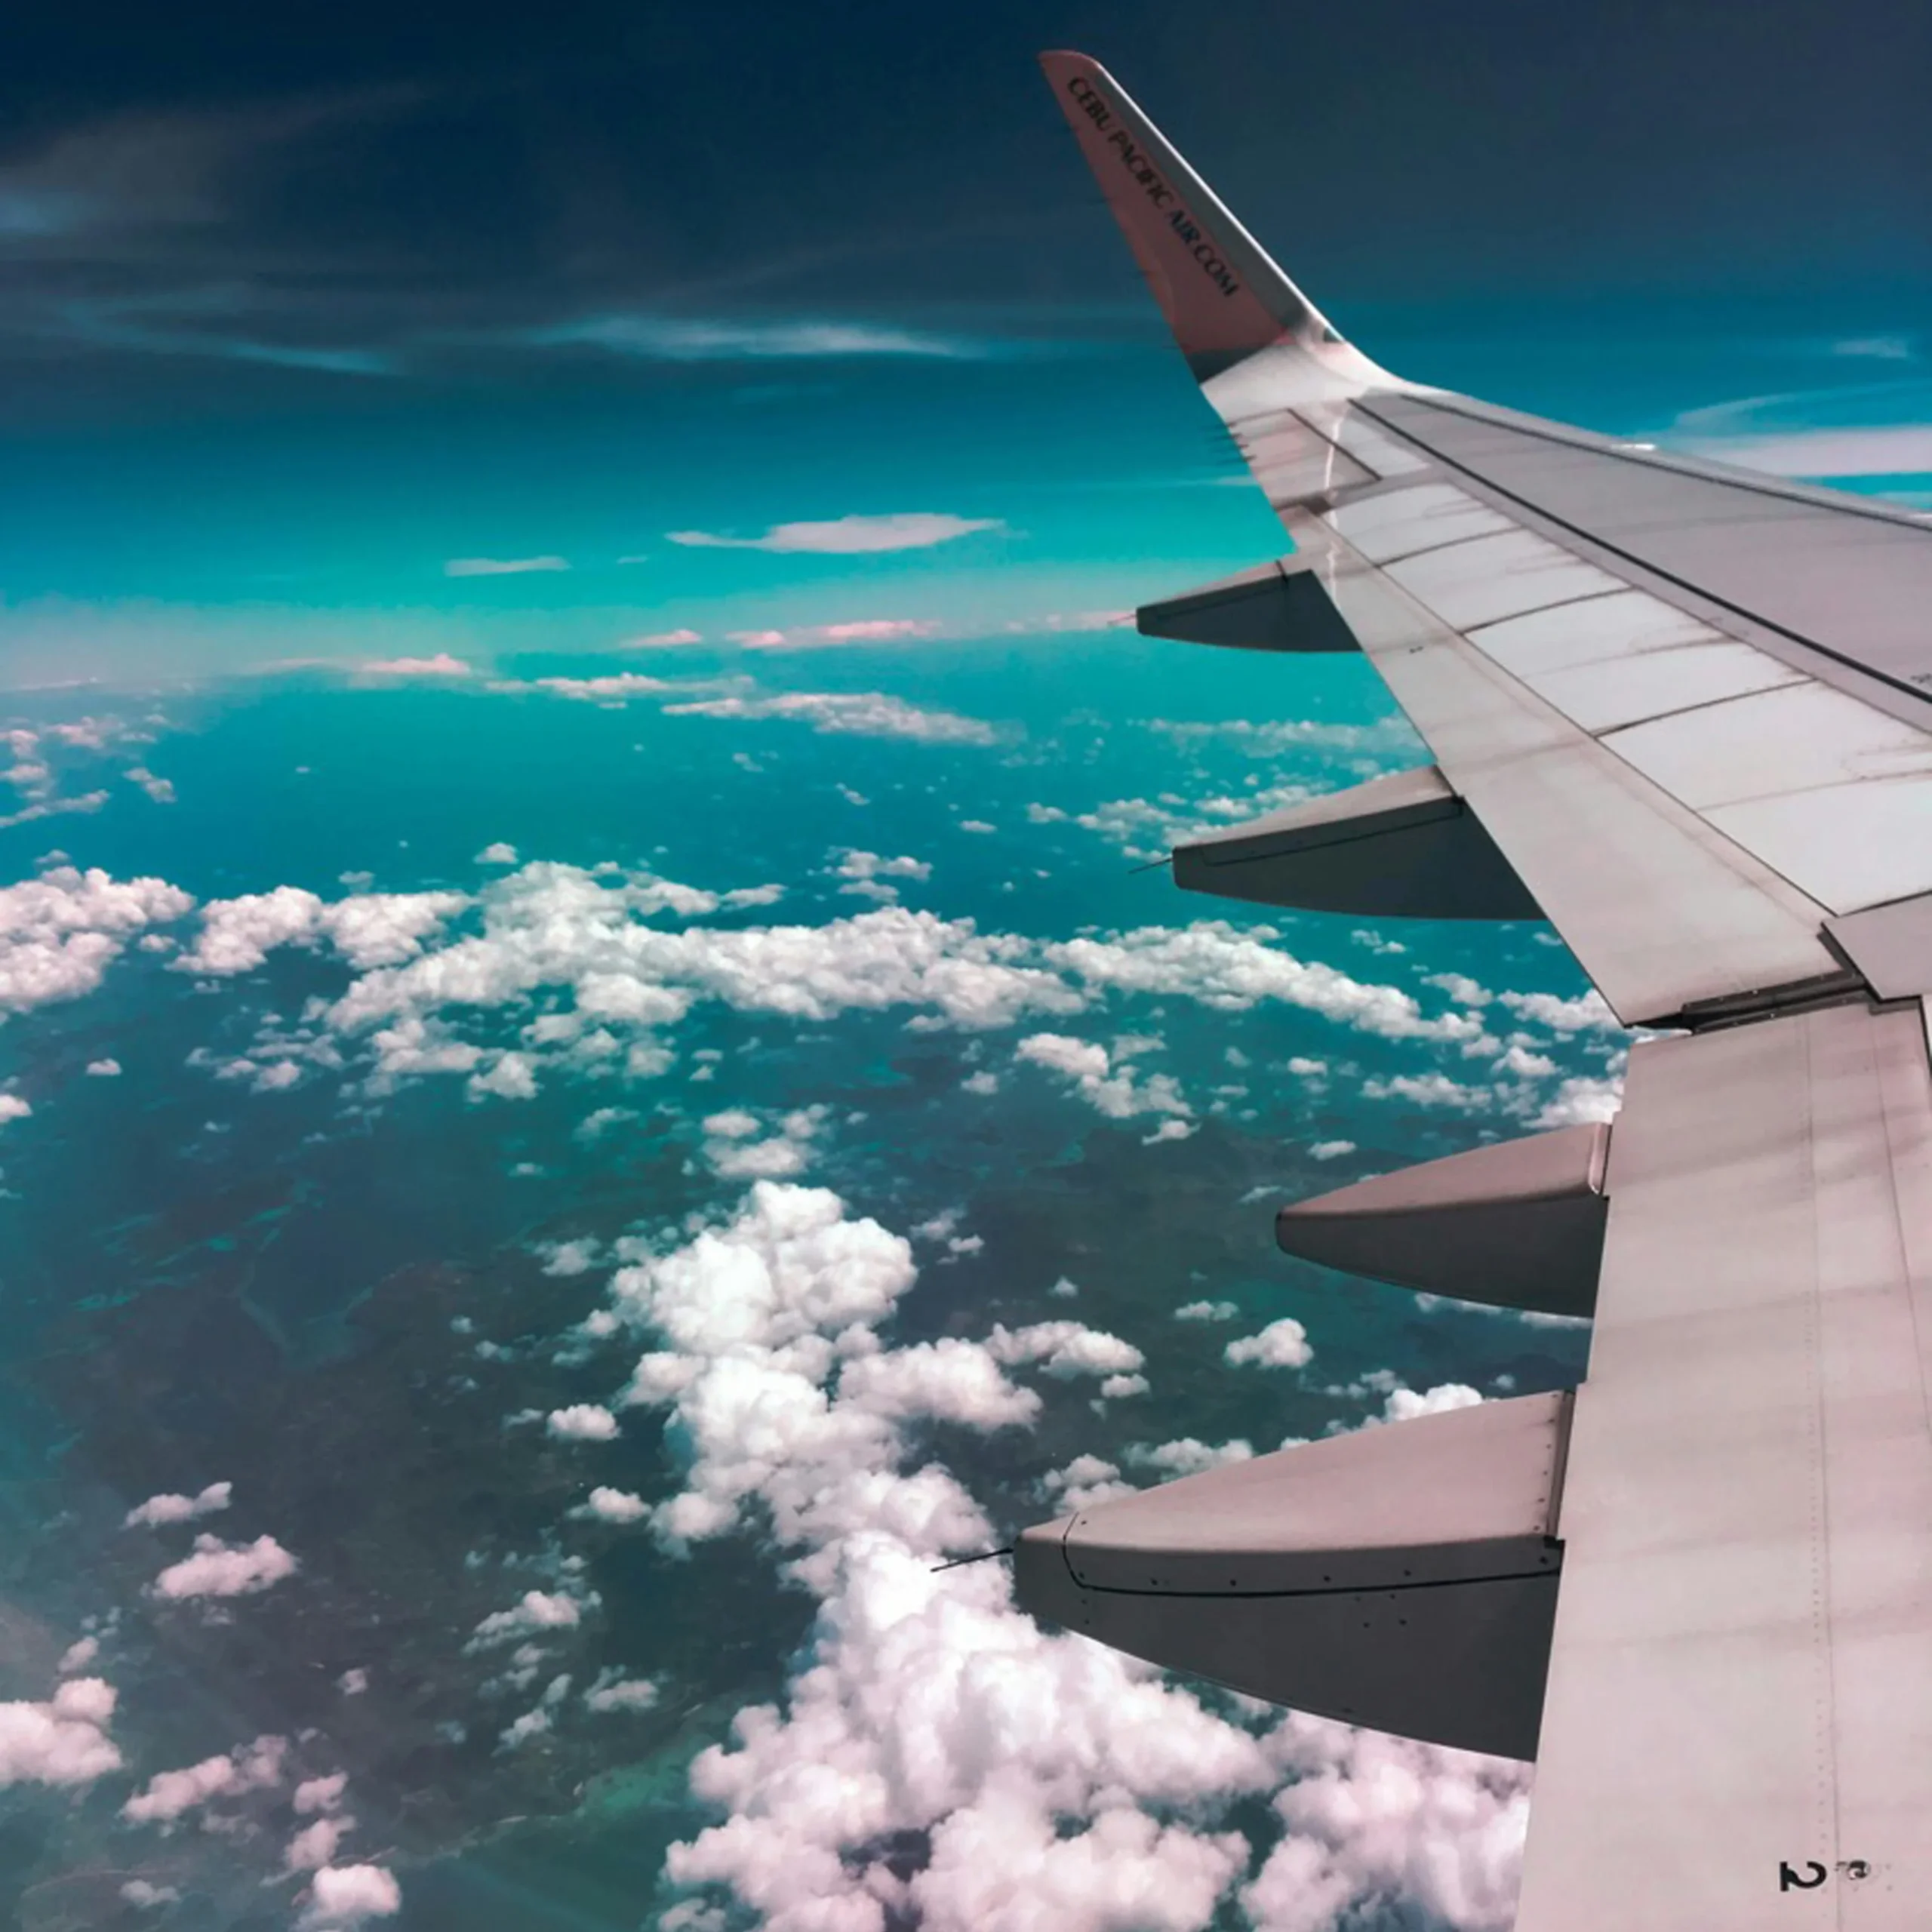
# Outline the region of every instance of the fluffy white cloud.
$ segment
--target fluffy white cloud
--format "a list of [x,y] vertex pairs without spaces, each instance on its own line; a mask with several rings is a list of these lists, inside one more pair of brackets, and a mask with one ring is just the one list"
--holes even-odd
[[1536,1115],[1531,1124],[1538,1128],[1553,1128],[1588,1123],[1607,1122],[1614,1120],[1620,1106],[1624,1079],[1620,1072],[1607,1077],[1576,1076],[1562,1081],[1556,1093]]
[[1428,1918],[1463,1932],[1506,1932],[1513,1921],[1531,1783],[1531,1767],[1293,1714],[1283,1721],[1272,1741],[1291,1780],[1273,1801],[1290,1832],[1240,1898],[1257,1932],[1325,1932],[1391,1899],[1408,1899]]
[[1200,1300],[1178,1306],[1173,1312],[1174,1319],[1192,1321],[1220,1321],[1234,1319],[1241,1312],[1238,1304],[1231,1301]]
[[1031,1035],[1020,1041],[1015,1051],[1017,1060],[1045,1068],[1067,1080],[1079,1096],[1107,1118],[1126,1118],[1150,1112],[1186,1116],[1190,1111],[1173,1078],[1158,1072],[1137,1079],[1132,1066],[1115,1066],[1106,1048],[1096,1042],[1046,1032]]
[[1388,1422],[1398,1422],[1480,1404],[1484,1398],[1476,1389],[1460,1383],[1444,1383],[1420,1392],[1401,1386],[1390,1390],[1386,1399],[1383,1420]]
[[174,1493],[157,1494],[128,1511],[124,1520],[127,1526],[157,1527],[185,1522],[229,1507],[233,1486],[232,1481],[224,1481],[208,1484],[192,1497]]
[[1144,1365],[1142,1351],[1116,1337],[1073,1321],[1061,1319],[1030,1324],[1014,1331],[995,1323],[986,1346],[993,1359],[1004,1364],[1038,1364],[1054,1377],[1133,1375]]
[[760,1116],[745,1109],[728,1109],[704,1118],[704,1157],[718,1174],[729,1178],[782,1180],[803,1173],[812,1155],[814,1142],[825,1125],[830,1110],[823,1104],[792,1111],[782,1117],[768,1134]]
[[331,1865],[343,1837],[354,1826],[354,1819],[344,1817],[324,1817],[295,1832],[285,1851],[285,1869],[289,1871],[311,1871]]
[[131,1822],[170,1824],[217,1798],[238,1797],[254,1791],[272,1788],[281,1782],[288,1740],[278,1736],[265,1735],[230,1753],[212,1757],[189,1766],[157,1774],[122,1806],[122,1815]]
[[665,714],[749,721],[779,719],[808,723],[818,733],[906,739],[924,743],[984,745],[995,743],[998,734],[987,722],[944,710],[923,709],[890,694],[792,692],[761,695],[733,695],[666,705]]
[[1134,1444],[1126,1452],[1126,1460],[1134,1466],[1153,1469],[1167,1477],[1181,1478],[1252,1458],[1254,1448],[1246,1440],[1235,1439],[1219,1445],[1210,1445],[1193,1438],[1184,1438],[1152,1446]]
[[839,1372],[839,1397],[874,1414],[902,1420],[923,1415],[987,1430],[1007,1425],[1029,1426],[1038,1415],[1042,1403],[1036,1392],[1009,1382],[988,1346],[955,1337],[848,1359]]
[[585,1503],[571,1513],[614,1524],[628,1524],[643,1520],[651,1515],[651,1506],[637,1495],[605,1484],[592,1487]]
[[340,1804],[346,1788],[347,1776],[346,1771],[304,1780],[296,1786],[291,1798],[292,1808],[297,1815],[333,1813]]
[[1340,1139],[1312,1143],[1307,1150],[1311,1158],[1319,1161],[1325,1161],[1344,1156],[1357,1151],[1356,1143]]
[[465,1648],[471,1652],[544,1632],[574,1629],[580,1624],[586,1607],[595,1607],[598,1601],[594,1592],[581,1600],[566,1592],[547,1592],[530,1590],[512,1608],[490,1614],[477,1625]]
[[32,879],[0,890],[0,1013],[23,1011],[48,1003],[78,998],[94,990],[129,937],[151,925],[170,922],[186,915],[195,903],[190,895],[155,877],[116,881],[104,871],[60,866]]
[[1040,1479],[1040,1491],[1063,1514],[1077,1513],[1100,1503],[1134,1493],[1134,1485],[1121,1480],[1118,1466],[1091,1453],[1082,1453],[1061,1469],[1050,1472]]
[[1183,929],[1143,928],[1110,940],[1079,938],[1045,949],[1047,959],[1091,988],[1188,997],[1222,1011],[1243,1011],[1269,1000],[1317,1012],[1360,1030],[1390,1038],[1460,1041],[1481,1033],[1480,1023],[1461,1013],[1426,1018],[1413,995],[1394,986],[1363,983],[1324,963],[1305,961],[1269,943],[1278,936],[1266,927],[1238,929],[1221,921],[1206,921]]
[[120,1062],[109,1057],[89,1061],[85,1068],[85,1073],[88,1077],[103,1078],[119,1077],[123,1070]]
[[79,1638],[63,1652],[57,1665],[57,1672],[63,1676],[69,1675],[85,1668],[94,1661],[100,1652],[100,1646],[98,1638],[89,1634]]
[[114,1688],[99,1678],[83,1678],[63,1682],[46,1702],[0,1702],[0,1789],[24,1782],[66,1787],[87,1783],[121,1766],[122,1755],[106,1733],[117,1701]]
[[1282,1318],[1267,1325],[1256,1335],[1237,1339],[1226,1346],[1223,1358],[1232,1366],[1252,1362],[1266,1367],[1301,1367],[1312,1359],[1313,1352],[1302,1323],[1292,1318]]
[[847,848],[834,854],[839,861],[834,871],[844,882],[838,889],[843,894],[874,898],[882,903],[896,902],[898,888],[891,881],[899,878],[923,881],[931,878],[931,863],[908,856],[889,858],[868,851]]
[[9,1121],[30,1117],[33,1111],[31,1104],[22,1097],[10,1093],[0,1092],[0,1124]]
[[583,1692],[583,1701],[587,1710],[597,1714],[641,1712],[655,1707],[661,1696],[658,1687],[650,1680],[626,1678],[617,1669],[606,1668]]
[[398,1881],[387,1869],[370,1863],[345,1866],[326,1866],[316,1872],[298,1922],[305,1932],[349,1932],[371,1918],[392,1916],[400,1909],[401,1894]]
[[614,1439],[620,1432],[617,1420],[608,1409],[599,1404],[579,1403],[551,1411],[546,1420],[546,1432],[554,1438],[567,1441],[605,1441]]
[[156,1594],[167,1600],[178,1601],[257,1593],[294,1574],[298,1566],[295,1558],[267,1534],[245,1545],[228,1545],[205,1534],[195,1538],[194,1554],[162,1570],[152,1586]]
[[268,892],[208,903],[203,909],[202,930],[193,947],[174,962],[173,969],[209,977],[226,977],[254,971],[265,963],[268,952],[287,945],[312,946],[324,939],[357,972],[400,964],[420,954],[425,941],[470,903],[467,895],[449,891],[410,894],[365,893],[331,903],[303,888],[282,885]]
[[877,515],[850,515],[829,521],[792,522],[772,526],[761,537],[747,539],[692,531],[666,533],[669,541],[682,546],[752,549],[774,552],[845,555],[875,553],[930,547],[974,533],[1004,528],[997,519],[969,518],[946,513],[903,512]]

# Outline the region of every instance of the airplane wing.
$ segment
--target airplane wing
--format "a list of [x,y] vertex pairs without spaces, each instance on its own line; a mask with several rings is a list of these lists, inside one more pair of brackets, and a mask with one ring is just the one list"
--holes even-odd
[[1045,72],[1191,367],[1291,540],[1281,558],[1140,612],[1148,633],[1256,649],[1365,651],[1427,744],[1435,762],[1219,833],[1174,854],[1182,886],[1263,903],[1395,915],[1549,918],[1620,1020],[1672,1034],[1636,1044],[1616,1120],[1486,1147],[1282,1210],[1277,1233],[1288,1251],[1413,1287],[1593,1318],[1589,1374],[1579,1389],[1399,1423],[1188,1478],[1026,1532],[1015,1564],[1023,1602],[1118,1647],[1284,1703],[1537,1763],[1519,1932],[1734,1932],[1772,1924],[1903,1932],[1932,1912],[1932,519],[1546,422],[1390,376],[1342,339],[1094,61],[1051,53]]

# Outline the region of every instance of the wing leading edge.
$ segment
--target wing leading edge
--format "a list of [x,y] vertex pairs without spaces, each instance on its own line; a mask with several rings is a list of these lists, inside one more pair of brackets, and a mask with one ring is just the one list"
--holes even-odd
[[1136,1654],[1311,1710],[1538,1760],[1521,1932],[1741,1932],[1767,1923],[1903,1932],[1932,1886],[1932,526],[1903,511],[1682,460],[1401,381],[1347,345],[1095,62],[1057,52],[1041,63],[1186,358],[1284,523],[1292,555],[1140,614],[1147,632],[1260,649],[1365,651],[1437,761],[1177,852],[1181,884],[1264,903],[1433,916],[1549,916],[1621,1018],[1684,1031],[1637,1044],[1615,1123],[1481,1149],[1282,1211],[1284,1248],[1412,1287],[1594,1318],[1589,1375],[1574,1396],[1485,1404],[1487,1420],[1429,1417],[1194,1478],[1026,1532],[1016,1567],[1023,1602]]

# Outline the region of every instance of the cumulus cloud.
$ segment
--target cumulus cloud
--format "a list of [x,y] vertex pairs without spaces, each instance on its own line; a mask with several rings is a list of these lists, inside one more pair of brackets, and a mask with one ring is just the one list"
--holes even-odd
[[248,1545],[227,1545],[210,1534],[196,1537],[192,1555],[162,1570],[152,1586],[155,1593],[166,1600],[179,1601],[257,1593],[293,1574],[298,1567],[297,1560],[270,1535],[264,1534]]
[[580,1403],[552,1411],[546,1419],[546,1433],[558,1440],[583,1441],[607,1441],[614,1439],[620,1432],[617,1420],[608,1409],[598,1404]]
[[475,855],[475,863],[481,865],[514,866],[518,863],[517,848],[513,845],[500,840],[487,845]]
[[217,1799],[234,1798],[278,1786],[282,1780],[288,1740],[279,1736],[264,1735],[228,1754],[214,1756],[189,1766],[157,1774],[122,1807],[122,1815],[131,1822],[170,1825]]
[[371,1918],[392,1916],[400,1909],[401,1894],[398,1881],[387,1869],[371,1863],[344,1866],[326,1866],[316,1872],[297,1922],[304,1932],[349,1932]]
[[583,1704],[593,1714],[635,1713],[650,1709],[657,1705],[660,1695],[658,1686],[651,1680],[626,1678],[618,1669],[606,1667],[583,1693]]
[[86,1076],[97,1078],[118,1078],[123,1069],[119,1061],[109,1057],[89,1061],[85,1069]]
[[1506,1932],[1512,1922],[1530,1802],[1531,1767],[1293,1714],[1281,1722],[1274,1742],[1290,1780],[1273,1801],[1288,1832],[1240,1898],[1255,1932],[1325,1932],[1374,1901],[1408,1899],[1428,1918],[1466,1932]]
[[296,1832],[285,1850],[285,1869],[289,1871],[311,1871],[331,1865],[343,1837],[354,1826],[353,1818],[325,1816]]
[[1172,1076],[1156,1072],[1137,1079],[1131,1066],[1115,1066],[1106,1048],[1093,1041],[1050,1032],[1032,1035],[1019,1042],[1015,1058],[1060,1075],[1079,1097],[1108,1118],[1123,1119],[1150,1112],[1186,1117],[1191,1112]]
[[1007,1365],[1036,1364],[1055,1377],[1132,1376],[1144,1365],[1142,1351],[1118,1337],[1075,1321],[1060,1319],[1029,1324],[1014,1331],[995,1323],[986,1344],[993,1360]]
[[908,855],[888,858],[878,854],[854,848],[840,848],[832,854],[838,861],[833,871],[844,882],[838,889],[843,894],[872,898],[883,903],[896,903],[898,889],[891,881],[900,878],[924,881],[931,878],[932,864]]
[[1174,1318],[1179,1320],[1192,1321],[1223,1321],[1235,1318],[1241,1312],[1238,1305],[1232,1301],[1199,1300],[1177,1307],[1174,1311]]
[[192,1496],[173,1493],[157,1494],[128,1511],[125,1518],[125,1525],[154,1527],[181,1523],[229,1508],[233,1486],[230,1481],[211,1483]]
[[1311,1158],[1318,1161],[1327,1161],[1357,1152],[1357,1144],[1347,1140],[1337,1139],[1310,1143],[1307,1150]]
[[1543,1106],[1531,1123],[1537,1128],[1549,1128],[1614,1121],[1620,1106],[1623,1080],[1620,1073],[1607,1077],[1576,1076],[1563,1080],[1555,1095]]
[[29,1117],[32,1112],[32,1106],[24,1097],[11,1093],[0,1093],[0,1125],[9,1121]]
[[66,1787],[85,1784],[121,1767],[122,1756],[106,1733],[117,1701],[114,1688],[99,1678],[81,1678],[60,1684],[47,1702],[0,1702],[0,1789],[24,1783]]
[[820,734],[838,734],[909,740],[920,743],[986,745],[996,742],[998,734],[987,722],[944,710],[921,708],[894,695],[878,692],[792,693],[730,695],[666,706],[666,715],[697,716],[740,721],[783,720],[806,723]]
[[303,888],[282,885],[268,892],[210,902],[203,907],[202,928],[194,946],[174,963],[171,969],[209,977],[230,977],[258,968],[270,951],[285,946],[312,946],[325,940],[357,972],[398,964],[419,955],[428,940],[471,903],[467,894],[445,891],[404,894],[363,893],[331,903]]
[[651,1506],[635,1494],[609,1486],[600,1485],[592,1487],[585,1503],[571,1513],[579,1516],[622,1526],[644,1520],[651,1514]]
[[769,1124],[758,1114],[743,1109],[727,1109],[706,1118],[702,1124],[706,1138],[703,1150],[705,1159],[721,1177],[746,1179],[786,1179],[801,1173],[809,1162],[814,1141],[829,1118],[829,1108],[823,1104],[793,1110]]
[[594,1593],[580,1599],[565,1591],[547,1592],[531,1589],[509,1609],[489,1614],[476,1626],[465,1648],[472,1652],[543,1632],[574,1629],[580,1625],[586,1608],[595,1607],[599,1601]]
[[1303,1324],[1292,1318],[1283,1318],[1271,1323],[1254,1336],[1241,1337],[1229,1343],[1223,1352],[1230,1366],[1252,1363],[1262,1367],[1300,1368],[1312,1359],[1313,1352]]
[[946,1337],[875,1354],[860,1355],[844,1362],[839,1373],[838,1396],[871,1414],[901,1420],[922,1416],[988,1430],[1005,1426],[1029,1426],[1038,1417],[1042,1401],[1036,1392],[1011,1383],[1002,1372],[998,1359],[986,1345],[957,1337]]
[[791,522],[772,526],[761,537],[745,538],[691,531],[666,533],[669,540],[683,546],[750,549],[773,552],[847,555],[876,553],[930,547],[975,533],[1004,528],[998,519],[968,518],[946,513],[903,512],[881,515],[850,515],[829,521]]
[[1152,1446],[1143,1444],[1131,1445],[1125,1453],[1125,1460],[1135,1466],[1154,1469],[1168,1478],[1185,1477],[1251,1459],[1254,1452],[1249,1441],[1237,1438],[1218,1445],[1210,1445],[1190,1436]]
[[98,868],[83,872],[64,864],[29,880],[0,890],[0,1013],[24,1011],[46,1004],[77,998],[93,991],[128,939],[152,925],[169,923],[185,915],[195,903],[190,895],[155,877],[117,881]]

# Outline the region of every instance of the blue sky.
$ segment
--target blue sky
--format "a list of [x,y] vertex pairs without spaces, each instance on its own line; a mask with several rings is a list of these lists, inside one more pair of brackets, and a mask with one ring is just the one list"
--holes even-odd
[[[168,48],[42,23],[0,168],[0,681],[161,680],[310,657],[453,654],[485,665],[531,648],[609,651],[640,635],[912,620],[957,635],[1118,608],[1264,555],[1278,538],[1191,388],[1031,65],[1041,45],[1087,45],[1116,70],[1321,305],[1388,367],[1544,414],[1909,486],[1932,463],[1921,340],[1932,273],[1921,220],[1928,139],[1909,82],[1921,10],[1871,4],[1862,25],[1796,0],[1740,12],[1634,5],[1579,28],[1501,4],[1448,17],[1407,0],[1383,0],[1342,20],[1241,5],[1203,20],[1160,8],[994,7],[908,32],[891,9],[851,8],[826,32],[772,8],[653,8],[648,33],[623,9],[593,5],[442,36],[353,10],[320,38],[229,7]],[[777,525],[912,512],[985,525],[954,540],[863,555],[679,546],[670,531],[755,537]],[[1842,422],[1894,437],[1800,449],[1764,435]],[[448,574],[474,559],[550,565],[525,574]]]

